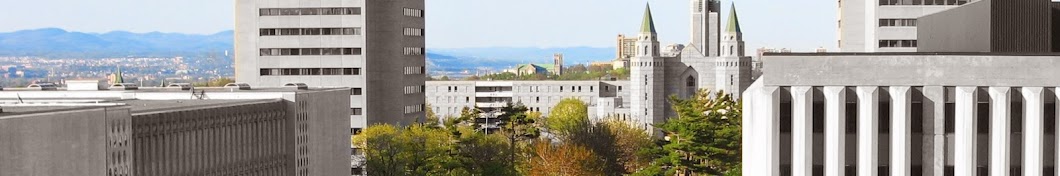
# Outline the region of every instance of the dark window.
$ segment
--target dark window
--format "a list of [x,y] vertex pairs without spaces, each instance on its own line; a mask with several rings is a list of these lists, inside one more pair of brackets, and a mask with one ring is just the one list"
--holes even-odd
[[362,109],[363,108],[351,108],[351,115],[361,115],[363,114]]
[[353,88],[351,91],[351,95],[362,95],[363,93],[363,89],[361,88]]

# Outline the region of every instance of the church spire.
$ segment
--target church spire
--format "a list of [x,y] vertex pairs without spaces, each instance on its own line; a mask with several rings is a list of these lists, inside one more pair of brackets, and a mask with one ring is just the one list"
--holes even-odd
[[645,33],[656,33],[656,31],[653,20],[650,7],[650,4],[647,4],[646,7],[640,32]]
[[729,17],[728,24],[726,32],[735,33],[740,33],[742,32],[740,27],[736,9],[735,4],[734,2],[731,7],[731,12]]
[[115,74],[114,83],[124,83],[123,76],[122,76],[123,74],[121,70],[121,66],[118,66],[117,71]]

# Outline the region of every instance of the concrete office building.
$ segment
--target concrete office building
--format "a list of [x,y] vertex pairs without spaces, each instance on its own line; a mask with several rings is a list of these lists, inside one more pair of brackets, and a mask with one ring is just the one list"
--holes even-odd
[[504,97],[512,96],[511,103],[524,103],[536,111],[547,112],[564,97],[577,97],[588,103],[594,117],[618,117],[637,125],[648,128],[674,115],[667,101],[668,96],[690,97],[699,90],[724,91],[737,97],[752,81],[752,59],[744,54],[745,47],[743,37],[734,4],[725,29],[720,29],[720,2],[715,0],[691,0],[692,30],[692,39],[688,45],[674,45],[664,48],[659,42],[650,7],[646,7],[642,21],[629,64],[630,80],[626,81],[554,81],[476,82],[432,82],[428,84],[428,103],[437,108],[435,112],[445,115],[459,114],[459,110],[465,107],[473,108],[481,102],[492,103],[508,101],[508,99],[475,98],[484,96],[477,93],[488,85],[501,84],[510,87],[511,93],[505,93]]
[[[743,160],[745,175],[926,175],[933,176],[956,175],[1021,175],[1036,176],[1057,174],[1058,149],[1057,120],[1060,77],[1060,53],[1049,53],[1048,47],[1058,43],[1047,43],[1052,24],[1041,24],[1049,15],[1047,1],[1003,1],[981,0],[953,9],[922,17],[920,21],[952,25],[946,26],[923,25],[919,40],[925,44],[920,48],[939,49],[950,53],[927,52],[887,53],[771,53],[764,56],[765,74],[744,92],[744,152]],[[986,24],[977,29],[966,29],[972,24]]]
[[839,0],[838,35],[840,52],[916,52],[918,44],[917,37],[918,31],[917,26],[923,24],[917,18],[960,6],[977,0]]
[[236,53],[236,81],[256,87],[277,87],[287,83],[304,83],[312,87],[347,87],[352,89],[350,108],[359,109],[350,115],[352,128],[362,128],[369,124],[383,123],[407,125],[423,119],[425,68],[425,21],[423,0],[380,1],[369,0],[334,1],[314,0],[236,0]]
[[345,175],[350,173],[350,129],[348,125],[348,89],[321,89],[309,90],[275,89],[244,90],[220,89],[201,89],[195,93],[178,89],[152,89],[131,91],[0,91],[0,141],[0,168],[2,175],[83,175],[116,176],[147,175],[279,175],[318,176]]

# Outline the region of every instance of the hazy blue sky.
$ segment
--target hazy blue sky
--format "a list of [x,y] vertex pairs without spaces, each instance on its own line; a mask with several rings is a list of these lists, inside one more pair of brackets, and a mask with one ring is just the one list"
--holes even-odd
[[[428,48],[496,47],[570,47],[574,46],[613,47],[616,34],[623,33],[634,35],[640,23],[645,3],[650,1],[662,43],[689,43],[689,0],[427,0]],[[207,34],[233,29],[233,0],[188,0],[174,1],[132,0],[34,0],[30,1],[11,1],[0,7],[0,32],[49,27],[57,27],[73,31],[90,32],[105,32],[119,30],[138,32],[171,32]],[[799,51],[808,51],[818,47],[835,48],[836,0],[735,0],[746,40],[750,48],[766,47],[783,48],[793,48]],[[723,17],[728,17],[728,7],[734,0],[725,0]]]

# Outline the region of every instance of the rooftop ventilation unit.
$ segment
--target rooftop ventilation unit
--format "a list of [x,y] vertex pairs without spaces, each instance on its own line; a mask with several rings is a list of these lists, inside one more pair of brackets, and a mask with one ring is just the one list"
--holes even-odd
[[308,85],[304,83],[287,83],[283,85],[283,87],[288,88],[294,88],[298,90],[308,90]]
[[245,83],[228,83],[230,84],[226,84],[223,88],[235,89],[244,90],[251,90],[251,86],[249,84]]
[[35,83],[35,84],[28,85],[26,89],[29,90],[57,90],[58,88],[58,86],[56,84],[52,83]]
[[109,89],[112,90],[138,90],[140,86],[134,83],[114,83],[116,84],[112,84]]
[[186,90],[191,90],[193,87],[193,85],[189,83],[172,83],[167,86],[167,88],[175,89]]

